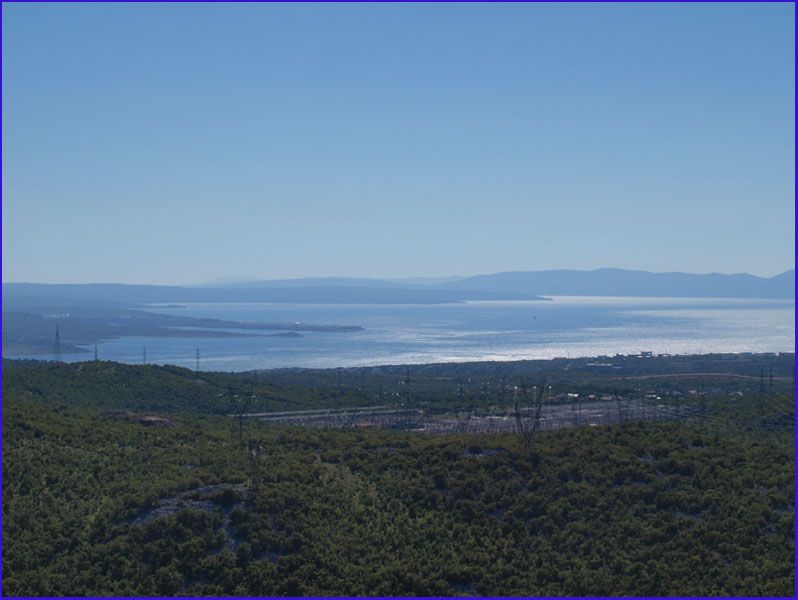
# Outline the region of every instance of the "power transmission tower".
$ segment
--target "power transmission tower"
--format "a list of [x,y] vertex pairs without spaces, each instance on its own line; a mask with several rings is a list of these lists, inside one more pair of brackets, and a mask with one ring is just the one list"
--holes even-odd
[[238,422],[238,441],[239,447],[243,447],[243,437],[244,419],[251,405],[255,398],[254,389],[251,388],[251,393],[247,396],[241,396],[238,394],[233,394],[232,388],[228,387],[228,396],[230,405],[233,410]]
[[645,421],[645,415],[642,398],[641,393],[640,395],[639,385],[635,383],[634,390],[634,397],[636,405],[637,411],[637,415],[636,420],[641,421]]
[[[514,396],[514,413],[516,424],[517,432],[523,448],[530,453],[534,450],[534,435],[540,427],[543,398],[545,391],[545,384],[539,387],[533,386],[533,418],[531,426],[526,424],[523,413],[524,410],[519,399],[518,390],[517,386],[513,388]],[[528,399],[525,385],[522,389],[524,400]]]
[[703,429],[706,423],[707,411],[707,401],[706,396],[702,392],[700,399],[700,422]]
[[540,426],[541,419],[542,405],[542,398],[546,387],[542,384],[538,393],[538,386],[533,386],[533,399],[535,403],[534,409],[533,430],[537,430]]
[[405,403],[406,407],[410,407],[412,401],[411,382],[410,367],[406,365],[405,388]]
[[255,495],[260,491],[260,470],[259,465],[260,461],[260,457],[263,451],[263,446],[257,443],[252,439],[248,439],[248,449],[250,461],[250,468],[251,472],[250,481],[250,489],[252,494]]
[[60,326],[56,325],[53,353],[53,360],[56,362],[61,362],[62,358],[62,353],[60,333],[59,327]]
[[523,421],[523,417],[521,412],[521,408],[520,404],[518,400],[518,388],[516,385],[513,389],[514,393],[513,399],[514,403],[514,415],[516,422],[516,426],[519,437],[524,445],[526,445],[526,440],[525,429]]
[[200,352],[199,346],[197,346],[196,349],[196,368],[194,372],[199,373]]
[[644,420],[647,421],[651,418],[651,412],[649,409],[649,402],[645,399],[639,386],[637,383],[635,386],[636,393],[639,397],[642,405],[643,417]]
[[573,424],[572,422],[573,427],[579,427],[579,415],[577,409],[578,400],[579,396],[573,399],[571,409]]
[[97,362],[98,360],[98,351],[97,344],[94,344],[94,362]]

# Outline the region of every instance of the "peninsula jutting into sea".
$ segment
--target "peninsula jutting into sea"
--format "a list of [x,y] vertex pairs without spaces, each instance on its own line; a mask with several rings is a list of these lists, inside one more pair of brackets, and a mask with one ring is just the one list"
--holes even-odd
[[[206,359],[231,354],[262,355],[261,367],[343,365],[385,362],[521,358],[631,351],[653,343],[660,352],[789,350],[792,346],[794,270],[772,278],[738,275],[630,272],[611,268],[590,272],[566,271],[507,273],[422,284],[384,280],[331,278],[208,284],[199,287],[96,284],[3,284],[3,348],[5,356],[52,356],[55,326],[59,327],[62,351],[79,359],[99,344],[105,357],[137,363],[144,345],[150,347],[150,360],[188,364],[198,344],[204,347]],[[338,334],[310,337],[305,345],[276,346],[261,338],[291,332]],[[753,337],[748,331],[752,322],[761,323],[774,322]],[[246,361],[224,366],[241,370],[260,366]],[[418,341],[415,349],[404,343],[410,335]],[[232,345],[224,338],[246,338]],[[185,338],[182,348],[174,343]],[[429,323],[447,323],[432,328]]]

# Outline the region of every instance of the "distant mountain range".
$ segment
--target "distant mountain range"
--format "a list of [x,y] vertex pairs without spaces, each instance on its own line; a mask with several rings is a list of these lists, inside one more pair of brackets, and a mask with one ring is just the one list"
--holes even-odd
[[795,270],[790,270],[769,279],[748,274],[695,274],[675,272],[659,273],[606,268],[591,271],[561,270],[522,272],[506,272],[489,275],[479,275],[441,285],[442,289],[484,291],[501,291],[507,293],[531,293],[547,295],[608,296],[683,297],[764,298],[794,298],[795,286]]
[[402,280],[333,277],[273,280],[219,280],[198,286],[170,286],[103,284],[55,284],[3,283],[3,302],[19,305],[41,304],[52,305],[64,300],[80,300],[130,306],[143,304],[193,302],[392,303],[445,303],[475,300],[541,300],[550,295],[600,296],[763,298],[794,298],[795,274],[793,269],[768,279],[748,274],[719,274],[659,273],[614,269],[601,269],[590,271],[564,270],[508,272],[459,278],[421,278]]
[[[229,278],[196,286],[157,286],[153,285],[4,283],[2,287],[3,313],[3,354],[47,354],[52,352],[54,323],[61,323],[70,341],[63,346],[65,352],[86,351],[79,346],[130,335],[171,336],[209,336],[274,335],[263,332],[278,330],[281,335],[302,330],[323,330],[338,335],[359,327],[279,323],[241,323],[210,319],[195,319],[168,314],[172,306],[193,302],[236,302],[422,304],[456,303],[470,301],[542,300],[555,295],[593,296],[705,297],[794,299],[794,269],[769,279],[743,274],[728,275],[718,274],[655,273],[614,269],[601,269],[593,271],[570,271],[507,272],[473,277],[399,280],[352,278],[313,278],[263,281],[251,279]],[[161,305],[157,313],[139,310],[144,305]],[[229,332],[229,328],[248,331]]]
[[795,273],[793,269],[768,279],[748,274],[696,274],[676,272],[655,273],[651,272],[606,268],[590,271],[560,270],[503,272],[487,275],[428,278],[382,279],[332,277],[271,280],[242,279],[233,281],[221,280],[197,287],[217,287],[245,289],[353,287],[357,288],[453,290],[469,293],[492,293],[530,295],[686,297],[793,298],[795,286]]
[[250,277],[225,277],[199,284],[193,284],[185,286],[195,288],[219,287],[245,289],[250,288],[299,287],[369,287],[392,288],[425,287],[456,282],[467,278],[463,276],[452,276],[448,277],[423,277],[392,279],[366,278],[332,277],[301,278],[287,279],[263,280]]

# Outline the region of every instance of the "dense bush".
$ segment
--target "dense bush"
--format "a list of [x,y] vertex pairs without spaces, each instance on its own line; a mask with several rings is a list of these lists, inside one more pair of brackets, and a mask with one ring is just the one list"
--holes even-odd
[[[225,416],[174,414],[175,428],[149,428],[130,421],[100,418],[107,405],[95,396],[101,390],[75,382],[57,402],[53,374],[38,378],[32,372],[3,392],[3,593],[7,595],[298,595],[468,595],[790,595],[793,590],[793,445],[791,432],[721,433],[684,423],[637,424],[546,432],[538,437],[536,458],[523,451],[514,435],[433,436],[387,431],[330,431],[252,426],[249,433],[262,442],[261,493],[249,501],[232,492],[214,495],[209,510],[190,508],[142,523],[132,521],[162,499],[209,483],[247,483],[250,465]],[[164,398],[190,398],[177,381],[165,384]],[[197,385],[182,374],[164,374],[182,378],[191,390]]]

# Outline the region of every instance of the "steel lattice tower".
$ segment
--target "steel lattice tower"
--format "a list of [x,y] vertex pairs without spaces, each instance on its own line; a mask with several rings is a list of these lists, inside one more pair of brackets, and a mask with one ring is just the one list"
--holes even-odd
[[53,353],[53,360],[56,362],[61,362],[62,358],[62,353],[60,333],[59,327],[60,326],[56,325]]

